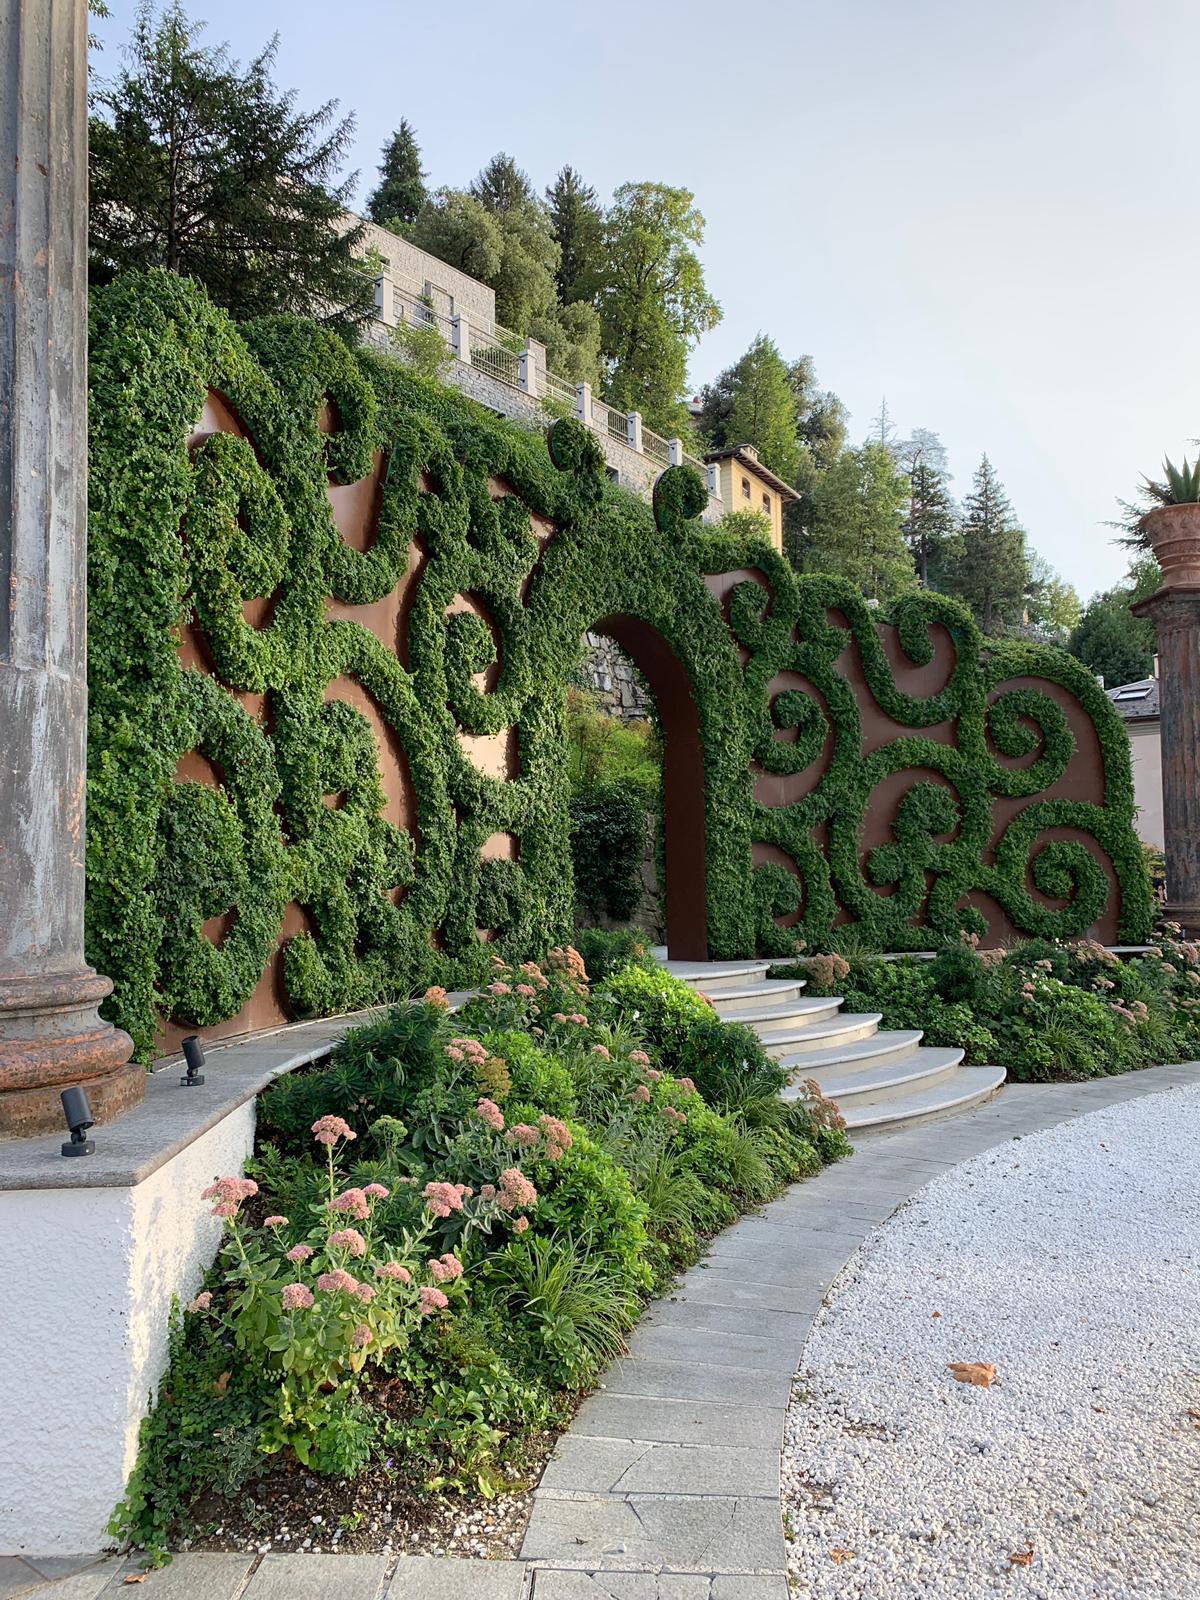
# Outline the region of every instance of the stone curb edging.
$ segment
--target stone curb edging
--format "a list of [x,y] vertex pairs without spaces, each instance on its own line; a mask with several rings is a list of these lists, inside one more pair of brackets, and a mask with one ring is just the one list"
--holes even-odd
[[[248,1556],[193,1554],[150,1576],[137,1592],[150,1600],[455,1600],[788,1600],[779,1497],[779,1458],[791,1385],[812,1321],[832,1281],[867,1235],[932,1177],[991,1147],[1124,1100],[1200,1083],[1200,1062],[1078,1084],[1008,1086],[997,1099],[952,1119],[863,1137],[852,1157],[808,1180],[719,1235],[706,1258],[684,1275],[671,1295],[651,1306],[601,1388],[587,1400],[558,1445],[539,1486],[519,1560],[492,1562],[441,1558],[266,1555],[256,1566]],[[130,1567],[82,1557],[74,1575],[52,1583],[44,1562],[0,1558],[0,1600],[35,1594],[39,1600],[90,1600],[116,1593]]]

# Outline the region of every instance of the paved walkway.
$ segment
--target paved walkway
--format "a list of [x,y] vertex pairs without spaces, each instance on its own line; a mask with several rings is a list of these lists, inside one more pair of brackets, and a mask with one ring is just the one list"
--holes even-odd
[[[720,1236],[704,1261],[684,1276],[674,1294],[653,1306],[632,1336],[629,1355],[612,1368],[603,1389],[587,1400],[544,1474],[519,1561],[486,1563],[446,1559],[281,1555],[188,1555],[135,1590],[147,1600],[528,1600],[788,1600],[779,1505],[779,1457],[792,1375],[825,1290],[866,1235],[916,1190],[950,1166],[994,1145],[1105,1106],[1200,1080],[1200,1062],[1074,1085],[1010,1085],[997,1099],[968,1114],[861,1139],[853,1157],[794,1188],[759,1214],[742,1220]],[[86,1567],[0,1558],[0,1600],[31,1594],[42,1600],[109,1600],[132,1569],[108,1561]]]

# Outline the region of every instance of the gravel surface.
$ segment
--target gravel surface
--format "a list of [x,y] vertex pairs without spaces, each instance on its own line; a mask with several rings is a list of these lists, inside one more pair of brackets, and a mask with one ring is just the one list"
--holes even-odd
[[[1200,1590],[1200,1089],[1188,1087],[1096,1112],[972,1159],[932,1182],[867,1240],[834,1285],[805,1347],[786,1425],[782,1487],[794,1600],[1022,1596],[1058,1600],[1197,1600]],[[959,1363],[994,1364],[995,1380],[987,1387],[956,1381],[948,1366]]]

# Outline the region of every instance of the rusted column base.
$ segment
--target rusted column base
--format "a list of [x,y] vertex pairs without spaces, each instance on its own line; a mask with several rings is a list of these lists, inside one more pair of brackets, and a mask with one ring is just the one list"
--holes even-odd
[[77,1083],[86,1088],[96,1122],[109,1120],[143,1098],[146,1073],[139,1067],[127,1065],[133,1047],[129,1036],[98,1017],[97,1007],[112,990],[109,980],[86,968],[76,973],[44,977],[0,980],[0,1135],[34,1135],[64,1127],[59,1095],[64,1088]]
[[1161,745],[1168,918],[1181,924],[1190,937],[1200,936],[1200,584],[1180,583],[1163,588],[1133,609],[1154,622],[1158,646],[1161,708]]

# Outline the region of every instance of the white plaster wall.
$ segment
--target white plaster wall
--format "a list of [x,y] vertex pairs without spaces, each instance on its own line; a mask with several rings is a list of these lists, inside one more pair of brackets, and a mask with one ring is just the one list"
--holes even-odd
[[1131,743],[1132,772],[1138,815],[1136,821],[1137,834],[1142,841],[1162,850],[1165,838],[1163,810],[1161,741],[1159,722],[1126,723]]
[[0,1552],[31,1555],[96,1551],[111,1543],[105,1528],[136,1458],[138,1429],[166,1361],[166,1336],[171,1298],[190,1299],[216,1252],[221,1227],[198,1194],[215,1176],[241,1172],[254,1143],[255,1105],[249,1100],[135,1188],[0,1191],[0,1503]]

